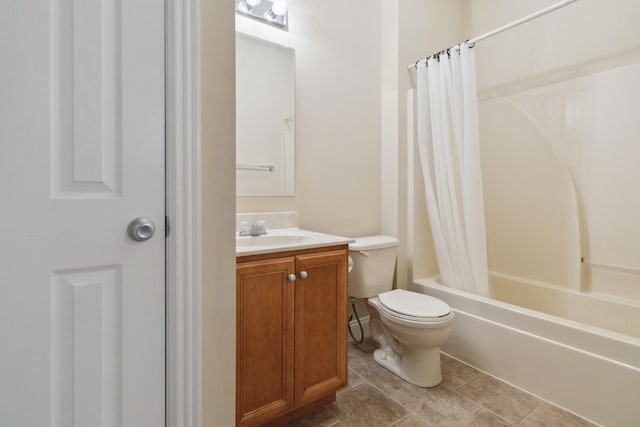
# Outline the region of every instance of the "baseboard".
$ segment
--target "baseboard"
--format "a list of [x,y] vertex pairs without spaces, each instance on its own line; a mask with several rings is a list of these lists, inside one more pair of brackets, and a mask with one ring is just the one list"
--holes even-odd
[[[360,322],[362,326],[364,333],[364,337],[367,338],[371,336],[369,326],[369,316],[360,318]],[[357,321],[355,319],[349,322],[350,328],[356,339],[360,338],[360,328]],[[349,334],[348,339],[349,341],[353,341]]]

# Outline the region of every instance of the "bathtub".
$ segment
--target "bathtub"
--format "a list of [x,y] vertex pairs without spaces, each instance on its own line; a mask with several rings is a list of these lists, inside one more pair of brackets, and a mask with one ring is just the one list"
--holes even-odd
[[[544,308],[546,313],[488,298],[482,297],[439,284],[435,278],[415,279],[410,287],[414,291],[432,295],[448,303],[456,314],[452,336],[440,350],[488,373],[594,422],[608,426],[623,426],[640,425],[640,338],[590,325],[559,316],[572,317],[583,320],[586,311],[593,310],[592,316],[600,326],[610,326],[598,319],[615,312],[609,304],[615,301],[605,301],[604,308],[597,306],[592,299],[585,300],[578,293],[562,296],[559,315],[550,314],[549,303],[545,308],[542,302],[561,290],[548,286],[538,286],[539,295],[535,289],[536,282],[520,281],[494,273],[490,279],[492,295],[509,299],[511,295],[525,295],[526,300],[517,303],[532,302],[534,308]],[[633,307],[624,304],[623,316],[630,316],[623,330],[640,326],[640,307],[633,316]],[[519,292],[509,293],[509,288],[520,288]]]

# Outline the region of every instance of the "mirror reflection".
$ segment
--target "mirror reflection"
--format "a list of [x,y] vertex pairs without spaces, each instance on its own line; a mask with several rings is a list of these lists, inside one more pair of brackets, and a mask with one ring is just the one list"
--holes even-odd
[[294,50],[280,45],[236,32],[236,168],[237,182],[236,195],[241,196],[293,196],[295,175],[294,106]]

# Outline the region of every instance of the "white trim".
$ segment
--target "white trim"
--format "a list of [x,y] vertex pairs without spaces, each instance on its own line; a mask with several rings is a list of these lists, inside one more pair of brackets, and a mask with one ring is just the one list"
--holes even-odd
[[170,231],[167,239],[166,285],[167,327],[166,346],[166,427],[200,427],[202,422],[201,369],[201,315],[200,310],[201,276],[200,160],[200,51],[199,28],[200,6],[199,0],[175,0],[166,2],[166,141],[166,213],[170,221]]
[[[371,336],[369,325],[370,317],[367,316],[360,319],[364,334],[364,338],[370,338]],[[356,320],[353,320],[348,323],[351,329],[356,338],[360,338],[360,331],[359,326]],[[348,339],[349,341],[353,341],[349,334]]]
[[413,271],[414,253],[415,245],[414,241],[415,237],[415,225],[414,221],[415,209],[414,155],[415,117],[414,109],[415,101],[415,93],[416,89],[412,88],[407,90],[406,95],[406,133],[406,164],[407,194],[406,198],[407,202],[406,223],[406,249],[405,259],[408,278],[405,278],[405,285],[413,280]]

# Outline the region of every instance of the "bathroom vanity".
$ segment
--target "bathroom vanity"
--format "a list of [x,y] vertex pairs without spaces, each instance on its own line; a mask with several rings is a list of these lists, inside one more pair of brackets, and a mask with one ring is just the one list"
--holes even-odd
[[[241,426],[282,425],[321,407],[335,400],[336,391],[347,384],[347,244],[349,239],[296,230],[289,230],[283,233],[273,232],[266,236],[238,238],[237,252],[236,379],[236,424]],[[334,239],[322,239],[326,236]]]

